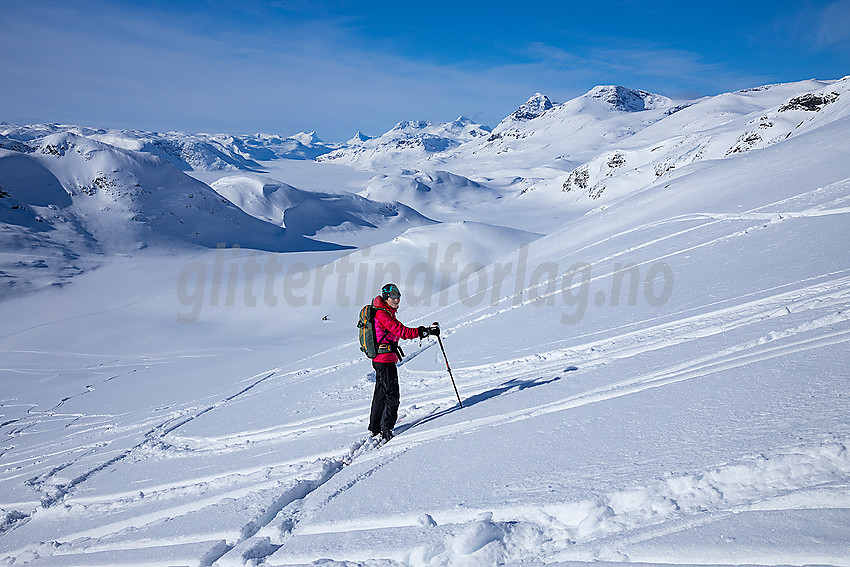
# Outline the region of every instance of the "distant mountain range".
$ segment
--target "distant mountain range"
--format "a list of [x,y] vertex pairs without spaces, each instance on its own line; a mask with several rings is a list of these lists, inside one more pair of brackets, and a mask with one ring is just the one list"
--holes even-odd
[[134,130],[103,129],[57,124],[41,124],[22,126],[0,123],[0,147],[7,147],[2,145],[4,138],[26,143],[54,134],[67,132],[128,150],[139,151],[156,155],[170,162],[183,171],[200,170],[210,171],[262,169],[258,161],[281,159],[314,159],[338,146],[322,142],[314,133],[301,133],[287,137],[277,135],[259,134],[240,136],[225,134],[188,134],[180,132],[157,133]]
[[[359,133],[343,145],[326,143],[310,132],[292,136],[159,133],[52,124],[18,125],[0,123],[0,289],[7,291],[60,283],[86,269],[98,254],[130,252],[152,246],[216,246],[223,243],[271,251],[337,249],[348,238],[339,233],[385,229],[387,239],[411,227],[430,224],[445,214],[486,203],[498,205],[536,198],[540,206],[592,208],[611,199],[667,181],[701,161],[732,159],[741,154],[777,144],[846,116],[850,109],[850,77],[835,81],[808,81],[759,87],[695,100],[678,100],[620,86],[599,86],[568,102],[556,103],[538,92],[492,129],[464,117],[445,123],[406,120],[377,138]],[[261,175],[273,160],[310,160],[347,165],[376,174],[359,194],[307,192]],[[210,186],[184,173],[197,171],[232,173]]]

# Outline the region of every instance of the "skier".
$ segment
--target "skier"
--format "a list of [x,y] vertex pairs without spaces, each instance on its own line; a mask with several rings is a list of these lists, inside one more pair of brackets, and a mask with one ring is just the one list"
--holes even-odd
[[396,424],[400,397],[397,364],[403,354],[397,343],[401,339],[408,340],[418,338],[422,339],[430,335],[439,335],[439,326],[435,324],[429,327],[421,326],[414,328],[407,327],[398,321],[396,314],[399,307],[401,294],[398,287],[392,283],[388,283],[381,289],[381,295],[375,297],[372,304],[377,309],[374,320],[377,344],[389,344],[389,352],[382,352],[372,360],[376,375],[376,383],[371,408],[369,431],[374,436],[380,435],[386,441],[392,438],[392,430]]

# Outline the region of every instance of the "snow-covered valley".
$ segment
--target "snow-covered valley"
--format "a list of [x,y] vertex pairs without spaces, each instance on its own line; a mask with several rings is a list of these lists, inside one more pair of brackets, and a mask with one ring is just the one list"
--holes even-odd
[[[619,87],[600,87],[561,105],[538,94],[492,130],[462,118],[450,123],[403,122],[382,137],[357,136],[344,145],[325,144],[312,135],[231,137],[111,131],[51,125],[0,126],[0,435],[0,563],[12,565],[519,565],[638,563],[657,565],[850,565],[850,311],[850,79],[773,85],[686,102]],[[433,338],[408,342],[400,368],[401,410],[395,438],[379,447],[366,431],[375,371],[357,346],[356,313],[388,280],[402,288],[401,322],[413,326],[437,321],[463,406],[459,408],[440,347]]]

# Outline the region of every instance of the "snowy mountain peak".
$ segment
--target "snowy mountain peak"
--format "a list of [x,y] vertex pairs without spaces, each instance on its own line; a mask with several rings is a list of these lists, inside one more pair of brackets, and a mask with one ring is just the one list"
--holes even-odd
[[464,126],[469,125],[474,123],[471,119],[465,116],[461,115],[452,122],[452,124],[457,125]]
[[418,121],[402,121],[397,123],[390,131],[402,131],[419,130],[423,130],[432,126],[432,123],[428,121]]
[[611,105],[617,110],[625,112],[638,112],[671,105],[671,99],[645,91],[632,89],[617,85],[601,85],[595,87],[588,92],[585,96],[592,99],[599,99]]
[[307,133],[301,132],[290,137],[295,140],[306,146],[309,146],[317,144],[323,144],[324,142],[316,135],[315,131]]
[[508,118],[514,121],[525,121],[537,118],[555,106],[547,96],[538,92],[511,114]]
[[317,161],[334,161],[361,165],[376,169],[390,166],[398,161],[407,163],[412,160],[425,159],[432,154],[453,149],[470,140],[485,138],[490,134],[491,129],[463,116],[451,122],[403,121],[398,123],[390,130],[377,138],[370,138],[360,133],[342,147],[318,158]]
[[[65,157],[79,161],[89,169],[100,167],[106,169],[108,161],[109,166],[118,169],[125,170],[129,162],[146,161],[158,165],[165,161],[146,153],[136,153],[91,138],[85,137],[70,131],[66,131],[48,135],[37,141],[34,146],[35,153],[60,158]],[[81,172],[77,172],[78,177]]]
[[369,140],[373,138],[371,137],[359,131],[358,131],[356,135],[347,142],[347,145],[360,144]]
[[64,155],[64,152],[79,145],[88,146],[90,141],[92,146],[98,143],[70,131],[66,131],[48,135],[44,137],[36,147],[38,151],[44,154]]

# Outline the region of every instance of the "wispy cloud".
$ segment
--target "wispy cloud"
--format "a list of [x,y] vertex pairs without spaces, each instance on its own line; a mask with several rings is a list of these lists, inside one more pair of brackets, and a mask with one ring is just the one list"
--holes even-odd
[[[243,132],[262,131],[290,134],[300,130],[314,130],[328,139],[346,139],[359,130],[378,135],[402,119],[450,120],[463,113],[492,126],[538,90],[562,101],[582,93],[597,84],[617,83],[673,96],[715,93],[773,81],[772,77],[748,74],[697,52],[672,48],[662,43],[607,37],[588,37],[568,48],[545,41],[503,41],[504,57],[429,58],[402,53],[386,41],[375,41],[363,31],[365,18],[352,9],[336,11],[353,3],[348,0],[320,3],[321,18],[305,8],[313,5],[300,0],[232,5],[218,0],[180,3],[164,12],[164,2],[131,4],[86,0],[70,4],[53,0],[8,0],[3,7],[2,41],[5,49],[0,64],[4,85],[0,92],[1,120],[33,121],[50,120],[123,127]],[[847,41],[846,19],[850,0],[841,0],[809,14],[816,37],[810,41],[833,45]],[[227,7],[227,18],[214,11]]]
[[811,4],[803,4],[795,11],[784,13],[775,17],[776,41],[794,45],[805,51],[828,51],[837,48],[847,49],[850,45],[850,0],[837,0],[832,2]]
[[850,44],[850,0],[839,0],[823,7],[817,15],[816,36],[818,45],[825,48],[836,47],[848,47]]
[[207,35],[178,18],[164,19],[144,10],[87,10],[55,4],[42,19],[25,7],[9,15],[4,38],[7,48],[1,70],[9,80],[0,91],[1,119],[69,121],[95,125],[157,129],[294,132],[315,129],[328,138],[345,139],[360,129],[377,135],[404,119],[450,120],[462,113],[497,122],[528,96],[531,88],[517,85],[503,74],[413,60],[390,53],[367,50],[351,39],[339,22],[309,20],[286,27],[285,33],[225,27]]

